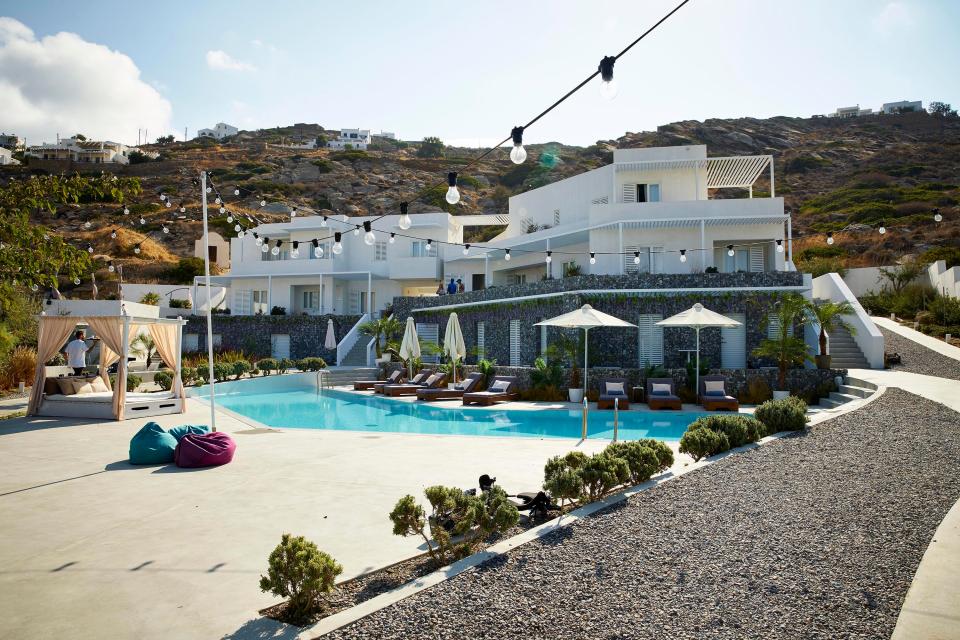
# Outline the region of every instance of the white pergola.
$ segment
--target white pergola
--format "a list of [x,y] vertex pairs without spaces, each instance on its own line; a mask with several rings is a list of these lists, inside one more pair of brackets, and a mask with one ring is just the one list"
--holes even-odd
[[773,155],[760,155],[758,156],[739,156],[684,160],[660,160],[617,163],[615,172],[684,169],[707,169],[707,189],[730,188],[748,188],[752,199],[752,186],[765,170],[769,170],[770,190],[770,198],[775,196]]

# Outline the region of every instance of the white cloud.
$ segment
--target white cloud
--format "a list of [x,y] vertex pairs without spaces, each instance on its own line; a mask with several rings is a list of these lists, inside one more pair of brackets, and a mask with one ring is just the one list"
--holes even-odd
[[26,137],[29,144],[53,141],[57,132],[64,136],[80,132],[91,138],[130,142],[136,140],[137,128],[148,128],[152,136],[170,132],[171,104],[160,93],[141,78],[139,69],[128,56],[98,44],[86,41],[76,34],[63,32],[37,40],[32,31],[22,23],[9,17],[0,17],[0,104],[2,108],[3,129]]
[[882,35],[890,35],[898,31],[910,28],[914,26],[916,17],[912,8],[902,2],[894,0],[886,4],[877,15],[873,16],[872,23],[874,30]]
[[215,70],[242,71],[255,71],[256,67],[252,64],[240,61],[233,58],[228,54],[221,50],[212,50],[206,52],[206,61],[209,68]]

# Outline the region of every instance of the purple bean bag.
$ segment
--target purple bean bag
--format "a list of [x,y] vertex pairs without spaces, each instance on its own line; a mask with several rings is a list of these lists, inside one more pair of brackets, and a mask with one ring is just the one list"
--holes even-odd
[[201,434],[187,434],[178,443],[174,452],[174,461],[178,467],[194,468],[223,465],[231,461],[235,452],[236,444],[230,436],[222,432]]

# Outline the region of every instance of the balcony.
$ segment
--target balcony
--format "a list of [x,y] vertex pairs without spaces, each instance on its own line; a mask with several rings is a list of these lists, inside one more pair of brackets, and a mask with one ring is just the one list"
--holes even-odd
[[417,279],[438,280],[442,275],[442,262],[440,258],[433,256],[429,257],[407,257],[393,258],[388,262],[389,266],[388,278],[396,280]]

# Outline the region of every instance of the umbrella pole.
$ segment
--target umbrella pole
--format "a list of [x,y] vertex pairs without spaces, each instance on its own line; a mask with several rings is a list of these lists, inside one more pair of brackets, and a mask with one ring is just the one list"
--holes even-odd
[[585,335],[584,344],[585,348],[584,353],[584,392],[583,396],[586,401],[587,396],[588,380],[588,334],[589,328],[584,328],[584,337]]
[[700,347],[700,328],[699,325],[696,329],[696,360],[695,383],[694,395],[697,400],[697,403],[699,403],[699,383]]

